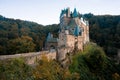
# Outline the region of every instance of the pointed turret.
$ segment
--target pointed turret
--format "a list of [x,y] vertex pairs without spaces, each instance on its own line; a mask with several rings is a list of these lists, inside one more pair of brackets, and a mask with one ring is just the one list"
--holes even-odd
[[78,13],[75,7],[74,10],[73,15],[72,13],[73,18],[78,17]]
[[79,36],[80,30],[79,26],[76,26],[74,32],[75,37],[76,36]]
[[53,38],[53,35],[49,32],[47,37],[47,41],[52,38]]
[[60,18],[62,18],[64,16],[70,17],[70,8],[69,7],[63,10],[61,10]]
[[66,14],[66,10],[64,9],[65,10],[61,10],[60,18],[63,17],[64,14]]

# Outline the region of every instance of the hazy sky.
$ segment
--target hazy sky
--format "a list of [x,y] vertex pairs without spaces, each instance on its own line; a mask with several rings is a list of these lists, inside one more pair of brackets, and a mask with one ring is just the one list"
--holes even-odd
[[46,25],[50,24],[59,23],[59,16],[62,8],[63,9],[69,7],[73,11],[74,8],[76,7],[79,12],[82,13],[88,13],[90,12],[96,15],[107,14],[116,15],[120,15],[120,0],[0,0],[0,15],[2,15],[9,18],[13,18],[18,19],[27,20],[39,23],[40,24]]

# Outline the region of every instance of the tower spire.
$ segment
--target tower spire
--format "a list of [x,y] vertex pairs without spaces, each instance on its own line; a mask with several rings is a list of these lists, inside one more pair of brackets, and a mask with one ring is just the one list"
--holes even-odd
[[78,17],[78,13],[75,7],[74,9],[73,15],[74,19],[76,17]]

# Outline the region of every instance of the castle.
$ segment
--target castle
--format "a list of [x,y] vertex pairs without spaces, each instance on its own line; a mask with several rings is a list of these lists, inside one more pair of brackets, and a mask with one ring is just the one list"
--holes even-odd
[[33,64],[37,61],[35,60],[40,60],[43,54],[44,56],[45,54],[48,59],[56,59],[61,62],[63,62],[60,64],[64,65],[65,64],[67,60],[66,57],[67,53],[70,53],[74,51],[75,50],[79,50],[83,51],[84,45],[89,42],[89,26],[88,21],[87,21],[81,17],[80,18],[78,11],[77,13],[76,7],[73,12],[72,11],[71,13],[69,8],[66,9],[62,10],[60,16],[60,25],[59,27],[58,38],[54,38],[52,34],[50,33],[48,33],[48,35],[46,39],[45,48],[46,50],[45,51],[29,53],[27,54],[23,54],[9,55],[5,56],[7,55],[0,56],[0,60],[5,60],[18,57],[24,57],[26,59],[26,63],[29,64]]
[[50,50],[53,49],[57,50],[58,58],[59,56],[60,60],[64,59],[66,54],[67,53],[72,52],[74,49],[81,50],[82,52],[84,44],[87,44],[85,43],[89,42],[89,25],[88,20],[87,22],[84,18],[83,20],[83,17],[80,17],[78,11],[77,13],[76,7],[73,12],[70,12],[70,8],[68,8],[63,10],[62,9],[60,16],[60,20],[59,33],[58,31],[59,36],[58,38],[54,38],[52,34],[50,33],[49,32],[46,40],[46,44],[45,45],[46,49]]

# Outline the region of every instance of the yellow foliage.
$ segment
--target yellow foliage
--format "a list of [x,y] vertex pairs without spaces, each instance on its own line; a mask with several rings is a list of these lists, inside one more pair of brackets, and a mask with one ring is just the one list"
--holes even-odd
[[38,64],[33,71],[33,75],[35,79],[36,80],[36,79],[39,80],[45,80],[43,79],[48,80],[63,80],[70,79],[72,77],[70,72],[66,69],[63,69],[57,62],[52,60],[48,60],[46,56],[44,54],[42,57],[42,60],[39,61]]
[[113,76],[113,80],[120,80],[120,75],[117,73],[115,73],[111,76]]

